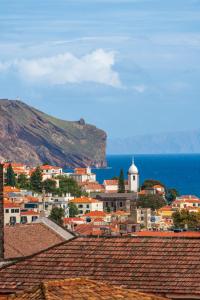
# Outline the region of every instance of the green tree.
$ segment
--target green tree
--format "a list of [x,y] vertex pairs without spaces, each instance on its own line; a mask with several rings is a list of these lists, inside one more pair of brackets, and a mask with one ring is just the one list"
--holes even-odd
[[37,167],[33,173],[31,174],[30,181],[30,185],[32,190],[36,192],[42,192],[42,172],[40,168],[41,167]]
[[78,185],[76,181],[74,179],[64,176],[58,176],[57,179],[59,179],[59,185],[58,194],[61,195],[64,193],[64,194],[69,193],[73,196],[76,197],[80,197],[80,196],[85,194]]
[[137,207],[148,208],[152,208],[150,209],[154,210],[158,209],[166,205],[166,201],[165,200],[162,196],[158,195],[140,195],[136,203]]
[[69,217],[74,217],[79,214],[78,208],[77,207],[74,203],[70,202],[69,202],[68,206],[69,210]]
[[121,169],[120,172],[118,183],[118,193],[124,193],[125,192],[125,188],[124,175],[123,169]]
[[174,188],[169,188],[171,189],[167,189],[166,194],[166,198],[169,203],[173,202],[176,198],[177,197],[179,196],[179,192]]
[[108,213],[112,212],[111,211],[110,207],[109,206],[106,208],[107,212]]
[[195,229],[199,227],[200,225],[200,213],[192,212],[187,211],[189,210],[182,209],[184,210],[174,212],[172,215],[174,226],[178,228],[182,228]]
[[16,179],[15,174],[14,172],[11,164],[9,164],[7,169],[6,178],[6,184],[9,186],[14,186],[12,187],[16,186]]
[[155,185],[160,185],[164,187],[165,189],[165,185],[161,182],[157,180],[152,179],[149,179],[145,180],[141,187],[141,189],[144,189],[151,188]]
[[30,187],[30,183],[29,179],[28,179],[26,174],[20,174],[17,179],[17,186],[20,188],[25,189],[29,189]]
[[45,192],[49,193],[53,193],[53,195],[56,191],[56,181],[51,179],[46,179],[46,180],[42,182],[42,187],[44,188]]
[[63,225],[63,219],[65,215],[65,212],[63,208],[55,207],[53,207],[50,214],[49,218],[57,223],[57,224],[62,225]]

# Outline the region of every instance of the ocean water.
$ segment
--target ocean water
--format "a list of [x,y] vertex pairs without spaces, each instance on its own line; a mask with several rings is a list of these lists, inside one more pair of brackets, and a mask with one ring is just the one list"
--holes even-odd
[[[200,197],[200,154],[183,154],[179,155],[135,155],[134,158],[135,163],[138,168],[140,175],[140,184],[146,179],[154,179],[159,180],[164,183],[167,187],[172,188],[176,188],[180,194],[190,194],[195,195]],[[93,169],[97,176],[97,180],[102,183],[104,179],[109,179],[114,176],[118,176],[121,168],[123,169],[126,177],[128,169],[131,164],[132,160],[132,155],[107,155],[108,169]]]

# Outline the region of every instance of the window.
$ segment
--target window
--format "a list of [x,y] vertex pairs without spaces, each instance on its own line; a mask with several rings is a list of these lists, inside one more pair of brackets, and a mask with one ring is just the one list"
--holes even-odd
[[9,213],[9,209],[7,209],[6,208],[5,213]]
[[79,210],[79,214],[83,214],[83,210]]
[[121,201],[120,203],[120,207],[123,207],[123,203]]
[[89,204],[88,205],[87,203],[86,208],[89,208]]
[[11,213],[19,213],[19,209],[11,209]]
[[32,216],[32,222],[36,221],[38,218],[37,216]]
[[11,225],[15,225],[16,223],[16,217],[12,217],[14,216],[10,217],[10,223]]
[[77,206],[79,207],[77,208],[83,208],[83,205],[81,204]]
[[133,176],[133,180],[135,180],[135,176]]
[[21,219],[21,223],[23,224],[27,223],[27,216],[22,216]]

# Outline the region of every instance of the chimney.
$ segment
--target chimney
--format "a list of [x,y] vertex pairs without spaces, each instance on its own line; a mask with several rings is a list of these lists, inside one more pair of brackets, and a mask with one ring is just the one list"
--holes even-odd
[[3,189],[4,183],[3,168],[3,164],[0,164],[0,260],[3,260],[4,258],[4,213],[3,196]]

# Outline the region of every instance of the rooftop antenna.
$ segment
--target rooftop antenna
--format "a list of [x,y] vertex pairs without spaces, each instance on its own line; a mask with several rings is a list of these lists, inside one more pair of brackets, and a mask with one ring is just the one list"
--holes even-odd
[[134,164],[134,156],[132,156],[132,164]]

